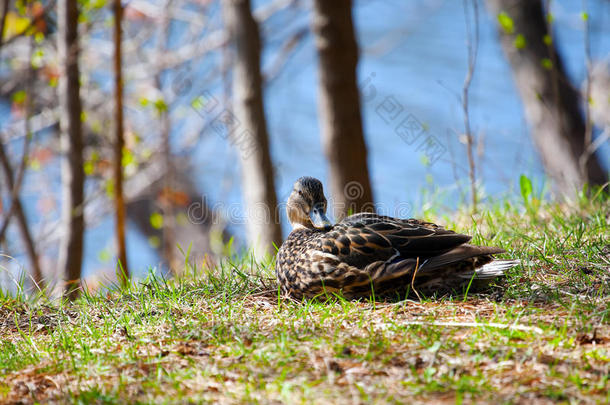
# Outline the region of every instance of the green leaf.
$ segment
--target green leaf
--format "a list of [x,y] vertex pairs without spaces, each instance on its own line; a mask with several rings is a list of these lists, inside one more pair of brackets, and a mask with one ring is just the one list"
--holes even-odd
[[114,183],[112,179],[108,179],[105,184],[105,190],[106,194],[109,198],[113,198],[114,196]]
[[44,62],[44,52],[42,48],[37,48],[33,54],[31,59],[31,63],[32,67],[37,68],[39,68],[43,66]]
[[127,167],[128,165],[136,163],[135,162],[135,157],[133,153],[128,149],[127,148],[123,148],[122,158],[121,163],[123,167]]
[[533,192],[532,182],[531,181],[527,176],[521,174],[520,179],[520,188],[521,194],[523,199],[526,204],[528,203]]
[[85,162],[83,167],[84,173],[88,176],[92,175],[94,171],[94,164],[91,160]]
[[151,226],[155,229],[161,229],[163,226],[163,217],[160,213],[156,212],[155,212],[150,215],[150,222]]
[[163,99],[158,99],[154,102],[154,106],[157,112],[157,113],[162,114],[160,113],[165,112],[168,110],[168,106],[167,105]]
[[12,96],[12,101],[17,104],[21,104],[25,101],[26,97],[26,92],[23,90],[22,90],[15,92]]
[[202,96],[201,96],[194,98],[191,102],[191,107],[195,109],[199,109],[203,107],[206,103],[206,101],[204,97]]
[[31,170],[36,171],[40,170],[41,168],[41,164],[39,160],[34,158],[28,160],[28,165]]
[[497,18],[500,25],[504,31],[505,34],[512,34],[514,31],[514,22],[512,18],[506,13],[502,12],[498,14]]
[[589,14],[586,12],[581,12],[581,17],[583,21],[588,21],[589,19]]
[[516,48],[520,50],[523,49],[527,46],[527,42],[525,38],[522,34],[518,34],[515,39],[514,42],[515,49]]
[[553,63],[551,59],[547,58],[543,58],[541,61],[541,66],[547,70],[552,70],[553,68]]
[[552,44],[553,40],[552,41],[552,36],[548,34],[546,34],[543,38],[543,42],[548,46]]

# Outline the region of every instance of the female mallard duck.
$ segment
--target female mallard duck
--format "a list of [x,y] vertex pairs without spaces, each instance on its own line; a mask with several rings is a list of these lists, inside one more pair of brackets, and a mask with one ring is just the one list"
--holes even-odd
[[361,213],[350,216],[333,226],[325,215],[327,203],[321,181],[311,177],[303,177],[297,180],[287,203],[287,213],[293,229],[277,253],[276,272],[283,292],[299,298],[316,296],[324,292],[336,292],[347,298],[370,296],[372,291],[377,295],[405,290],[412,285],[418,291],[444,291],[456,288],[473,278],[489,279],[502,275],[505,270],[516,265],[516,261],[494,259],[492,255],[505,252],[501,248],[471,245],[467,243],[472,237],[453,232],[435,224],[414,219],[398,219],[371,213]]

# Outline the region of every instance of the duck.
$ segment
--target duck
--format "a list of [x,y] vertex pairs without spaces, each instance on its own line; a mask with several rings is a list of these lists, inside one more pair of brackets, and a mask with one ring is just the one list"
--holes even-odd
[[455,232],[433,223],[415,219],[400,219],[369,212],[355,213],[334,224],[326,217],[327,203],[322,183],[316,178],[306,176],[297,179],[286,203],[286,211],[292,230],[279,249],[276,258],[275,269],[281,292],[296,299],[312,298],[337,294],[347,299],[417,293],[444,294],[470,284],[473,279],[489,281],[504,275],[505,271],[517,265],[519,261],[496,259],[494,255],[506,252],[502,248],[469,244],[471,236]]

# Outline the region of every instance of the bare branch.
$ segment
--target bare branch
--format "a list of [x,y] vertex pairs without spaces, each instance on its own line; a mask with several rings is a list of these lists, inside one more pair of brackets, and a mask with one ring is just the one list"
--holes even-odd
[[[24,126],[26,135],[24,142],[23,153],[16,177],[14,175],[10,162],[6,153],[2,139],[0,139],[0,163],[2,166],[5,177],[5,181],[10,190],[10,197],[11,205],[0,228],[0,241],[3,240],[12,216],[16,215],[18,224],[32,268],[33,278],[34,282],[40,286],[43,282],[43,278],[38,255],[35,246],[33,238],[30,231],[23,207],[22,203],[19,197],[21,188],[23,181],[32,136],[29,123],[29,119],[31,108],[31,101],[33,97],[32,91],[33,71],[31,64],[29,64],[26,94]],[[5,24],[6,14],[8,6],[8,0],[5,0],[0,27],[0,37]],[[33,47],[31,39],[30,38],[29,56],[31,59]],[[2,45],[0,42],[0,50]]]
[[594,153],[597,148],[593,146],[592,142],[593,130],[593,125],[591,115],[591,89],[592,67],[590,37],[590,25],[588,13],[587,0],[582,0],[583,11],[582,15],[584,26],[584,45],[585,55],[586,77],[585,87],[584,108],[585,131],[584,136],[584,150],[579,159],[580,169],[582,173],[586,173],[586,167],[590,156]]
[[471,129],[469,111],[469,90],[473,78],[477,57],[479,41],[479,29],[478,0],[472,0],[472,4],[474,16],[474,35],[472,31],[468,7],[468,0],[464,0],[464,8],[466,24],[468,56],[468,68],[467,73],[462,90],[462,103],[464,120],[467,154],[469,165],[469,176],[471,188],[472,208],[473,213],[477,211],[477,200],[475,163],[474,156],[474,147],[475,141]]

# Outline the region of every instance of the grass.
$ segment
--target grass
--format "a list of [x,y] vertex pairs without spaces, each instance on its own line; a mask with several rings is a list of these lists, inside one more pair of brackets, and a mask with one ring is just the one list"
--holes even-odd
[[278,295],[271,262],[257,263],[247,256],[224,259],[217,267],[200,269],[187,264],[188,271],[182,278],[164,279],[151,273],[146,280],[135,281],[127,288],[88,293],[72,303],[3,295],[0,299],[0,402],[151,403],[217,402],[222,403],[459,403],[463,402],[532,403],[570,402],[601,403],[610,402],[610,236],[608,200],[600,197],[592,200],[582,199],[571,205],[529,201],[521,206],[498,203],[476,217],[459,213],[443,220],[448,226],[474,235],[474,242],[502,246],[508,251],[505,257],[519,258],[522,263],[488,291],[399,301],[347,301],[337,297],[299,302]]

